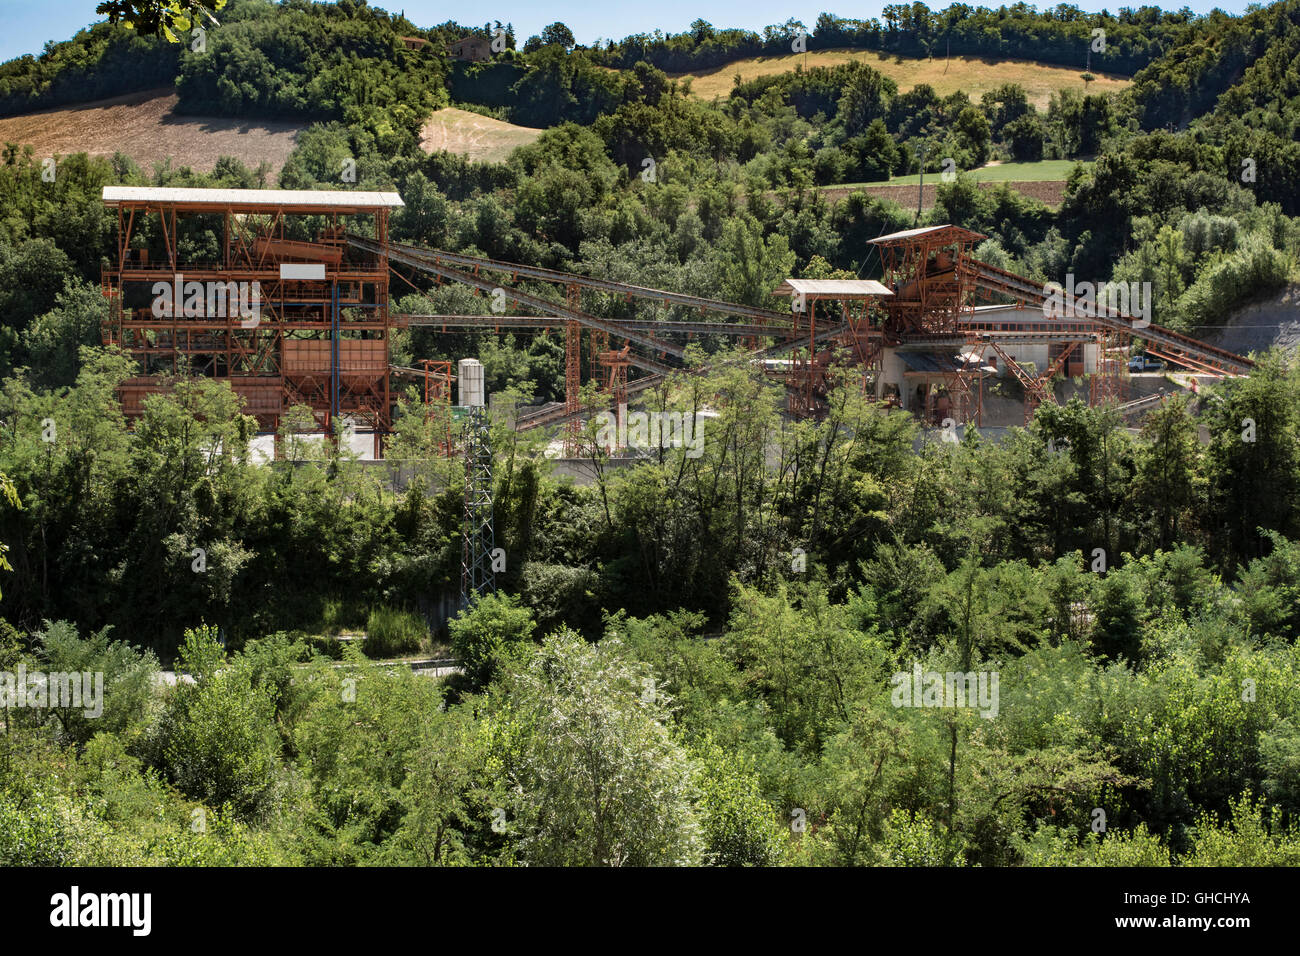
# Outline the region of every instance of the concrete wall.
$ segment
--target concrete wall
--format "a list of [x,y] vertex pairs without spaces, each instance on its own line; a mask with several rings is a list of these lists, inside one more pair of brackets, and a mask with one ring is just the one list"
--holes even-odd
[[[593,484],[597,481],[597,471],[590,458],[557,458],[549,460],[552,467],[552,475],[558,479],[570,478],[575,485],[582,486]],[[636,465],[645,459],[631,458],[612,458],[603,462],[601,466],[607,477],[611,474]]]

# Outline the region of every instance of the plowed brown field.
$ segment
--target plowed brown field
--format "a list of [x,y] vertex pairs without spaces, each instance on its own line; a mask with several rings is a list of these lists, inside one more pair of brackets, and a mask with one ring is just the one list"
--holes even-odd
[[0,142],[32,145],[39,158],[83,152],[109,156],[121,150],[148,172],[154,163],[170,157],[175,167],[188,166],[198,171],[210,172],[221,155],[235,156],[252,170],[265,160],[277,174],[288,157],[304,124],[269,120],[240,120],[222,117],[183,116],[173,113],[178,98],[171,88],[161,88],[79,105],[0,119]]

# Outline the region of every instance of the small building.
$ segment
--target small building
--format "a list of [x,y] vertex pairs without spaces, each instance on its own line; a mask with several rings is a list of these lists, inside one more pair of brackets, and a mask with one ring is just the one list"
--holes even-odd
[[430,45],[430,41],[422,37],[404,36],[401,39],[406,49],[411,50],[419,50]]
[[[883,351],[880,374],[877,381],[877,399],[912,412],[928,424],[940,424],[948,417],[956,418],[962,411],[957,405],[957,390],[961,383],[958,378],[965,377],[967,387],[981,389],[980,379],[997,374],[997,365],[987,362],[981,351],[972,349],[961,351],[938,349],[921,345],[906,345],[899,347],[886,347]],[[983,401],[971,402],[977,409]]]
[[448,53],[451,58],[465,61],[478,62],[489,60],[491,56],[490,39],[481,36],[471,35],[454,42],[448,47]]

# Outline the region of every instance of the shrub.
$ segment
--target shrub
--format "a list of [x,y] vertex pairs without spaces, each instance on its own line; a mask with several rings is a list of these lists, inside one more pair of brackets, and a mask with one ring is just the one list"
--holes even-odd
[[102,714],[92,720],[76,709],[53,711],[60,722],[64,739],[79,744],[85,744],[94,734],[105,731],[129,736],[131,727],[144,719],[149,711],[159,664],[153,654],[109,639],[110,628],[104,628],[85,639],[79,637],[76,626],[66,621],[46,622],[43,630],[34,634],[43,666],[49,671],[97,674],[103,674]]
[[776,811],[761,795],[758,778],[734,755],[730,755],[714,742],[710,741],[699,752],[695,783],[699,794],[697,806],[708,860],[718,866],[770,866],[780,862],[782,832],[776,823]]
[[1182,328],[1196,330],[1223,324],[1233,309],[1254,296],[1284,284],[1288,278],[1289,265],[1286,254],[1274,248],[1262,234],[1251,233],[1234,252],[1221,254],[1209,261],[1189,288],[1179,298],[1176,306],[1179,324]]
[[279,760],[279,742],[276,738],[274,688],[254,683],[253,665],[242,657],[226,663],[212,627],[188,631],[180,659],[183,669],[194,675],[195,683],[180,682],[171,695],[158,728],[153,761],[184,794],[213,808],[229,803],[244,818],[255,816],[270,806]]
[[466,681],[472,689],[481,688],[490,682],[503,654],[511,647],[531,639],[536,626],[531,610],[521,605],[518,597],[501,593],[480,596],[471,606],[448,623],[453,652],[461,661]]
[[424,620],[420,615],[404,610],[387,607],[379,607],[370,612],[366,625],[365,653],[372,658],[394,656],[419,650],[428,635],[428,629]]

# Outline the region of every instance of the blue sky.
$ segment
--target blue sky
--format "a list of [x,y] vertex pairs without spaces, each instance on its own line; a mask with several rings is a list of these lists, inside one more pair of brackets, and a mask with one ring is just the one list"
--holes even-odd
[[[554,4],[525,0],[378,0],[373,5],[405,13],[413,22],[425,27],[450,20],[472,25],[495,20],[513,23],[520,42],[555,20],[566,22],[581,44],[659,29],[671,33],[682,32],[699,16],[718,26],[758,29],[794,17],[811,26],[822,11],[857,17],[879,16],[884,2],[843,2],[836,0],[658,0],[648,3],[630,3],[613,0],[558,0]],[[100,18],[93,12],[99,0],[0,0],[0,62],[27,53],[38,54],[48,40],[63,40]],[[1235,13],[1245,9],[1246,0],[1219,2],[1192,0],[1185,4],[1200,14],[1216,7]],[[1141,0],[1098,3],[1084,1],[1076,4],[1085,10],[1116,9],[1126,5],[1141,6]],[[946,6],[949,0],[936,0],[928,4],[933,10]],[[995,0],[971,5],[998,6]],[[1037,4],[1041,8],[1055,4]]]

